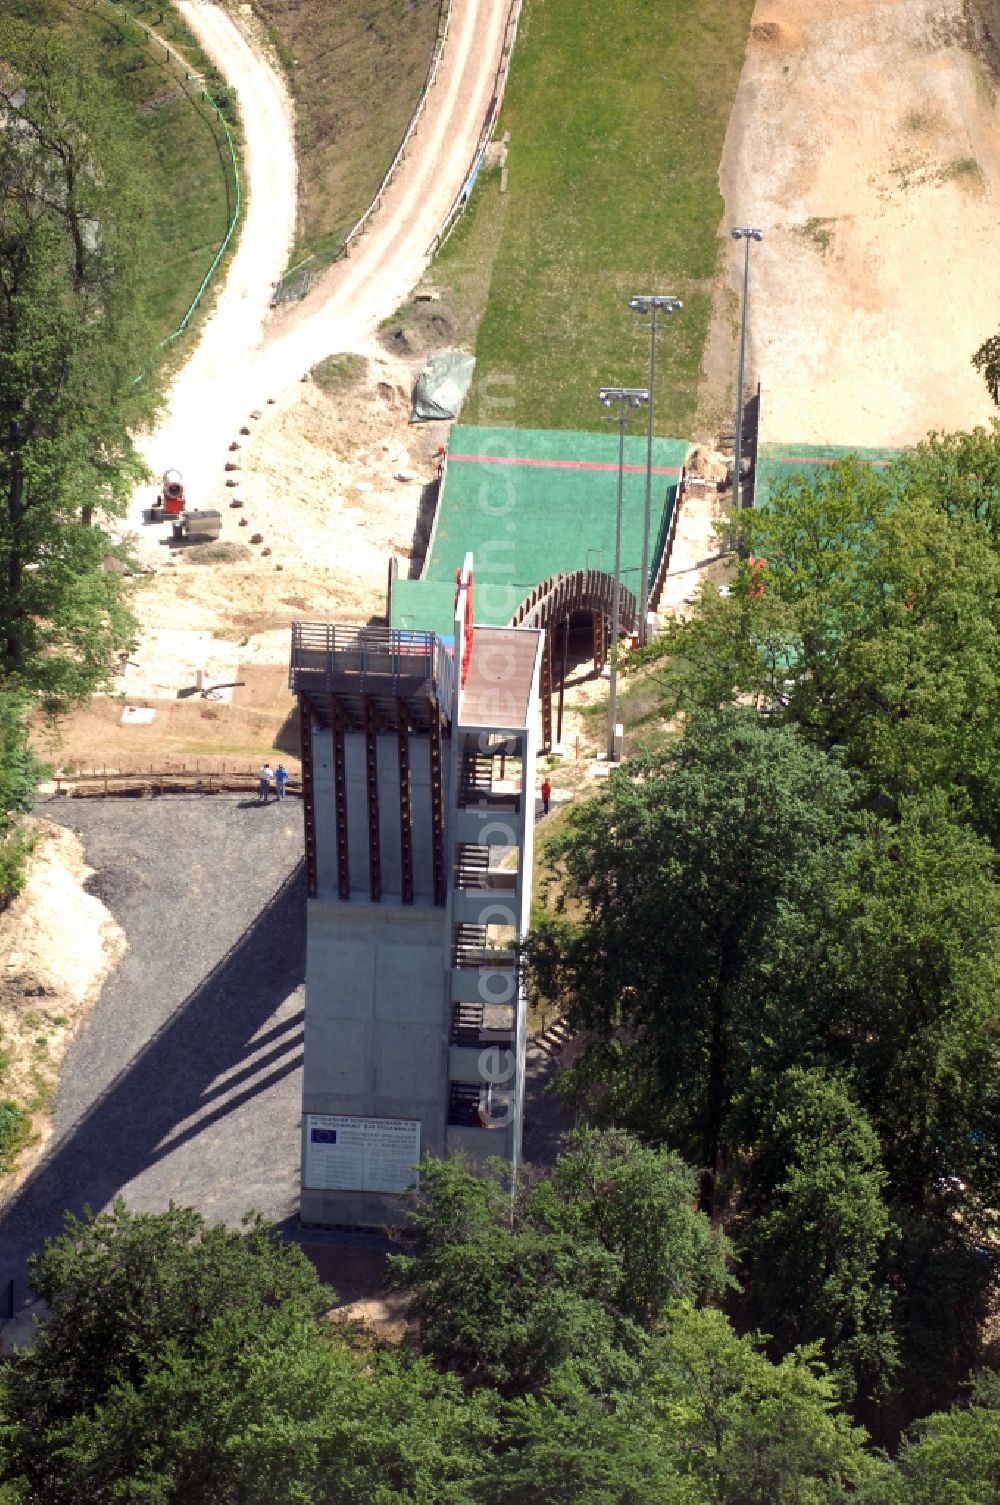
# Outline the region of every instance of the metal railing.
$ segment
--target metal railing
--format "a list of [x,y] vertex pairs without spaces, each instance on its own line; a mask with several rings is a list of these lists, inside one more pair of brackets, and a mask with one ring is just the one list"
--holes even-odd
[[[333,259],[338,260],[349,255],[350,246],[366,229],[369,221],[380,208],[386,193],[419,123],[431,89],[434,85],[449,32],[451,16],[451,0],[443,0],[442,10],[436,42],[424,84],[399,147],[369,206],[340,242]],[[286,270],[282,278],[282,284],[318,258],[315,252]]]
[[[225,761],[216,767],[202,767],[198,762],[165,765],[100,767],[69,771],[59,770],[39,786],[52,797],[68,796],[125,796],[140,793],[193,793],[206,794],[256,792],[259,786],[258,766],[229,765]],[[285,795],[302,795],[302,783],[298,776],[290,776],[285,786]]]
[[339,624],[294,622],[292,628],[289,686],[294,691],[351,691],[360,694],[410,694],[423,685],[445,709],[450,710],[454,689],[454,659],[440,638],[434,633],[375,627],[344,626]]
[[467,202],[483,162],[488,144],[502,107],[507,72],[517,33],[523,0],[510,0],[500,60],[496,72],[493,95],[478,140],[471,167],[456,198],[438,231],[432,239],[425,254],[429,257],[436,253],[448,237],[459,215]]
[[449,31],[451,15],[451,0],[445,0],[443,20],[421,94],[399,148],[370,206],[344,238],[344,254],[348,253],[351,242],[363,233],[369,219],[380,207],[386,191],[418,126],[429,93],[435,81]]
[[686,474],[683,470],[680,482],[674,491],[669,510],[664,519],[660,537],[653,557],[657,562],[649,593],[649,609],[653,611],[657,610],[662,596],[671,562],[681,508],[686,496]]
[[[175,340],[184,332],[198,307],[230,244],[242,213],[243,197],[237,152],[233,137],[222,110],[203,86],[202,75],[193,70],[189,61],[182,52],[166,41],[155,29],[129,10],[120,0],[101,0],[107,7],[117,13],[144,35],[147,41],[155,47],[163,49],[164,60],[176,64],[178,80],[187,98],[197,107],[191,94],[183,85],[189,81],[199,85],[199,94],[212,109],[225,136],[232,168],[235,200],[227,230],[198,289],[175,330],[164,338],[156,348],[161,349]],[[145,371],[135,381],[141,381]]]
[[[516,1036],[516,1020],[513,1005],[491,1005],[487,1014],[487,1006],[480,1002],[457,1002],[453,1004],[450,1037],[450,1043],[454,1046],[468,1048],[479,1048],[492,1045],[501,1048],[512,1048]],[[502,1014],[503,1024],[496,1022]]]

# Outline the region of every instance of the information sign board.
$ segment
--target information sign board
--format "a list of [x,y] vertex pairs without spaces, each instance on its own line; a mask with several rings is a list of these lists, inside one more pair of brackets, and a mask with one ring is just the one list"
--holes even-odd
[[398,1193],[406,1191],[417,1179],[415,1168],[420,1156],[420,1120],[411,1120],[306,1114],[305,1187],[313,1189],[372,1191]]

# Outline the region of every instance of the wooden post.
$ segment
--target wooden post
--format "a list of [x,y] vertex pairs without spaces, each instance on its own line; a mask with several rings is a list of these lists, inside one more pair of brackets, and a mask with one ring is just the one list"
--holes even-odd
[[402,900],[404,904],[412,904],[414,900],[414,884],[412,826],[412,805],[409,736],[409,726],[406,710],[402,702],[397,701],[396,708],[397,725],[401,869],[401,884]]
[[372,696],[364,695],[364,712],[366,787],[368,826],[370,896],[373,903],[381,902],[382,892],[379,806],[377,726]]

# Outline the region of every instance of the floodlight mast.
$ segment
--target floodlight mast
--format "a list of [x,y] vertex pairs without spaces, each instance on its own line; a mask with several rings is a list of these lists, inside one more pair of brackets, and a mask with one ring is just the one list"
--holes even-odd
[[742,446],[744,403],[745,353],[748,295],[749,283],[749,257],[751,241],[761,242],[763,238],[763,230],[746,226],[738,226],[731,229],[731,235],[734,240],[743,240],[745,252],[744,259],[742,308],[738,368],[736,429],[735,440],[734,504],[737,511],[742,507]]
[[654,397],[655,387],[657,316],[660,311],[669,314],[683,308],[682,300],[677,295],[634,295],[629,302],[629,308],[643,316],[650,316],[650,355],[649,396],[647,422],[647,452],[645,502],[641,574],[640,581],[640,609],[639,636],[640,644],[645,646],[648,639],[650,544],[653,434],[654,428]]
[[609,766],[614,762],[616,749],[617,675],[618,644],[620,632],[620,573],[625,431],[629,409],[634,409],[649,401],[649,389],[628,387],[602,387],[598,392],[598,400],[608,408],[618,405],[619,455],[617,476],[615,546],[611,618],[609,708],[607,758]]

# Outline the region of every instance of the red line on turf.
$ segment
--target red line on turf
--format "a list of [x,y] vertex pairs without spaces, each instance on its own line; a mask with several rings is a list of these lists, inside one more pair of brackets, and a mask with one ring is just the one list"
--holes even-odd
[[[599,462],[563,459],[550,459],[530,457],[513,457],[494,455],[448,454],[449,463],[457,462],[531,466],[546,468],[572,468],[585,470],[618,471],[617,462]],[[652,466],[652,474],[675,475],[680,474],[681,466]],[[627,472],[645,474],[647,466],[626,464],[623,468]]]
[[838,458],[851,458],[858,464],[877,466],[886,466],[892,463],[889,459],[873,459],[854,456],[781,456],[778,463],[789,464],[834,464]]

